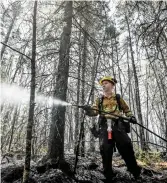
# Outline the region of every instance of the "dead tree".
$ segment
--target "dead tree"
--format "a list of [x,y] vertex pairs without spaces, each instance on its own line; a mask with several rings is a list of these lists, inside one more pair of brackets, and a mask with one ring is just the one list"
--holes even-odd
[[34,121],[34,117],[35,99],[35,82],[36,70],[35,65],[36,61],[36,24],[37,6],[37,1],[35,1],[34,4],[33,24],[33,32],[32,47],[32,51],[31,68],[31,82],[30,95],[29,112],[27,128],[26,143],[26,153],[24,169],[23,178],[23,183],[28,183],[29,176],[30,170],[31,152],[31,146],[32,136],[32,132]]
[[[12,6],[12,10],[13,16],[10,24],[6,35],[4,41],[5,44],[7,44],[10,36],[11,34],[11,32],[13,28],[15,22],[21,8],[21,3],[18,1],[17,1],[13,3]],[[6,46],[4,45],[3,44],[1,51],[1,60],[3,56],[3,55],[5,51]]]
[[[62,33],[60,42],[59,59],[58,69],[57,74],[56,83],[54,87],[54,92],[53,96],[60,99],[61,100],[66,100],[66,96],[68,83],[69,67],[69,58],[70,44],[70,40],[72,24],[72,1],[67,1],[66,4],[64,11],[64,21],[65,25]],[[50,132],[48,146],[48,158],[54,161],[54,160],[59,159],[63,160],[64,158],[64,141],[65,121],[65,112],[66,110],[64,106],[53,106],[52,111],[52,116],[50,128]]]
[[[135,83],[135,98],[137,111],[138,119],[140,124],[143,125],[143,119],[141,110],[140,95],[139,85],[137,73],[136,68],[134,57],[134,54],[132,46],[131,35],[130,27],[127,15],[126,14],[125,12],[125,18],[128,30],[129,41],[129,45],[131,57],[132,64],[134,77]],[[147,150],[148,148],[147,144],[145,143],[146,139],[145,141],[144,129],[140,127],[140,131],[141,145],[142,150]]]

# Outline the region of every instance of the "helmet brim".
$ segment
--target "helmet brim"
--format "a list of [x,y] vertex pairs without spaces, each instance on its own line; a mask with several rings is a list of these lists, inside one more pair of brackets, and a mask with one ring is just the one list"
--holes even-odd
[[103,79],[99,81],[99,84],[102,86],[103,81],[107,81],[113,84],[113,85],[117,84],[113,81],[108,79]]

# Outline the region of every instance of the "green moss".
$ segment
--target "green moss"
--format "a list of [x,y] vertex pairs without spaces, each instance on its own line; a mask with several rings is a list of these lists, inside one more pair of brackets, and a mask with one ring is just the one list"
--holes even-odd
[[155,163],[162,162],[162,160],[160,156],[160,152],[154,151],[142,151],[140,148],[135,154],[137,159],[142,162],[148,165],[152,165],[150,164],[157,162]]

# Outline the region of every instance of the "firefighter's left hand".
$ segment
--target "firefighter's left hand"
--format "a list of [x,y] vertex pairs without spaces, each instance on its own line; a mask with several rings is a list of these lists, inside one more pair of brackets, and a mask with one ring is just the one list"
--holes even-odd
[[130,123],[137,124],[137,118],[136,120],[135,116],[131,116],[129,120]]

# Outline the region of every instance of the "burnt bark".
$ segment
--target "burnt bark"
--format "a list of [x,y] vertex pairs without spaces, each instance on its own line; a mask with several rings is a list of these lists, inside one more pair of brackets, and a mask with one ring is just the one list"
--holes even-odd
[[14,132],[15,126],[15,124],[17,120],[19,114],[17,106],[16,109],[15,109],[13,118],[12,123],[11,132],[9,144],[8,148],[8,152],[10,152],[13,139]]
[[[85,77],[86,69],[87,53],[87,35],[85,30],[84,34],[83,47],[82,65],[82,82],[81,97],[81,102],[83,106],[85,103]],[[85,153],[85,127],[84,123],[80,124],[83,125],[82,131],[81,144],[81,156],[84,157]],[[82,113],[82,115],[81,119],[85,120],[84,119],[84,113]],[[86,25],[85,28],[86,30]]]
[[34,4],[33,25],[33,32],[32,47],[32,51],[31,68],[31,81],[30,96],[29,111],[28,122],[27,126],[26,143],[26,153],[24,169],[23,178],[23,183],[28,183],[30,171],[31,152],[32,136],[32,131],[34,123],[34,117],[35,99],[35,85],[36,67],[36,25],[37,7],[37,1],[35,1]]
[[[54,87],[54,92],[53,96],[60,99],[61,100],[66,100],[67,87],[68,83],[69,67],[69,61],[70,41],[72,22],[72,1],[67,1],[66,3],[64,17],[64,21],[65,25],[62,33],[60,42],[59,59],[58,69],[56,81],[56,85]],[[48,158],[54,160],[58,158],[59,159],[64,159],[64,141],[65,121],[65,114],[66,110],[64,106],[53,106],[52,111],[52,115],[51,122],[49,139],[48,148]]]
[[[132,64],[133,71],[135,83],[135,97],[137,112],[138,119],[140,124],[143,125],[143,119],[141,109],[140,95],[139,84],[136,68],[134,57],[134,54],[132,46],[131,34],[130,27],[127,15],[125,13],[125,18],[127,25],[128,30],[129,44],[130,51]],[[148,145],[144,142],[146,141],[145,138],[144,129],[140,127],[140,132],[141,144],[141,148],[142,150],[146,150],[148,149]]]
[[[75,143],[74,154],[76,154],[76,150],[79,136],[79,129],[80,119],[79,121],[80,117],[79,112],[79,108],[76,108],[75,111]],[[81,80],[80,76],[81,70],[81,46],[79,43],[79,57],[78,70],[78,74],[76,75],[78,75],[77,79],[78,77],[77,86],[77,96],[76,105],[79,105],[80,99],[80,82]],[[81,39],[81,31],[80,29],[79,36],[79,42]]]

